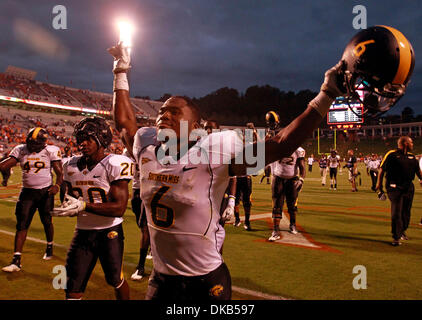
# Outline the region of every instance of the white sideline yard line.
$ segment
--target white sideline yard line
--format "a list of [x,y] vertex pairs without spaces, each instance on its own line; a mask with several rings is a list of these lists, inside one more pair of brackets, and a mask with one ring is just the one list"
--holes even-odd
[[[235,286],[232,286],[232,291],[264,299],[269,300],[291,300],[280,296],[272,295],[271,295],[261,292],[248,289]],[[44,240],[43,240],[36,238],[31,237],[27,237],[27,240],[32,241],[38,243],[45,244],[48,243]],[[15,233],[0,229],[0,233],[1,233],[15,237]],[[132,263],[126,262],[124,262],[125,265],[134,268],[138,265]],[[63,245],[55,243],[53,245],[56,247],[64,248],[68,248],[68,246]]]

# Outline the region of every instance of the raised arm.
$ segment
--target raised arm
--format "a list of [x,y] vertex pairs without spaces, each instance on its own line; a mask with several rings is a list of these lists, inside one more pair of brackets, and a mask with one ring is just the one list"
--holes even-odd
[[127,73],[130,68],[130,56],[127,48],[123,47],[121,43],[107,50],[114,58],[114,66],[113,71],[114,75],[113,92],[113,99],[112,112],[114,119],[116,128],[120,133],[123,141],[128,151],[133,154],[132,150],[134,141],[134,137],[138,129],[135,113],[130,100],[128,79],[127,78]]
[[[287,126],[279,132],[276,136],[265,141],[265,165],[273,162],[284,157],[290,156],[306,139],[310,137],[312,133],[319,125],[321,121],[325,116],[336,97],[343,94],[337,86],[338,72],[341,67],[341,61],[338,64],[326,72],[324,82],[319,93],[308,105],[307,109]],[[232,165],[232,170],[237,175],[242,175],[246,170],[246,164],[240,165]],[[253,148],[260,151],[260,147],[255,144],[246,148]]]

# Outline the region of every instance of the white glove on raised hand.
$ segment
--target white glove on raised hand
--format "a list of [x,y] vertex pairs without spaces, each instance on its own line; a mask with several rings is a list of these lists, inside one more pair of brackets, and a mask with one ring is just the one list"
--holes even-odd
[[323,83],[320,90],[324,92],[330,97],[333,99],[337,97],[345,94],[345,88],[341,88],[342,86],[342,82],[343,72],[342,74],[343,61],[339,61],[336,65],[325,72],[324,82]]
[[106,50],[114,57],[114,63],[113,72],[116,73],[127,72],[130,68],[130,55],[129,48],[124,46],[123,45],[121,41],[116,45]]
[[86,202],[82,199],[84,198],[80,197],[77,199],[71,196],[66,194],[66,195],[62,204],[60,207],[55,208],[51,211],[50,212],[52,216],[61,217],[71,216],[70,217],[76,216],[82,211],[84,211],[86,207]]
[[233,219],[234,215],[235,197],[233,196],[229,196],[229,198],[227,206],[223,213],[221,218],[223,222],[229,222]]

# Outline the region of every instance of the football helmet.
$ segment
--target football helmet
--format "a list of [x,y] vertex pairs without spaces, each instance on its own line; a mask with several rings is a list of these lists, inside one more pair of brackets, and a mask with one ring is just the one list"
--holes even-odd
[[38,153],[39,152],[43,149],[45,148],[48,136],[46,130],[40,127],[36,127],[29,130],[26,140],[26,144],[28,149],[31,153],[34,152]]
[[267,127],[271,130],[275,130],[279,128],[280,124],[280,118],[278,114],[274,111],[269,111],[268,113],[267,111],[265,118]]
[[342,86],[346,89],[348,101],[359,101],[364,104],[366,111],[372,114],[379,114],[388,111],[404,94],[413,71],[415,62],[414,51],[411,44],[403,34],[395,28],[379,25],[363,30],[358,33],[350,40],[345,49],[342,58],[343,63],[339,81]]
[[112,131],[106,120],[100,117],[95,116],[82,119],[80,122],[75,125],[73,134],[76,138],[76,140],[79,146],[84,140],[89,139],[91,137],[96,141],[98,146],[106,148],[111,144],[112,138]]

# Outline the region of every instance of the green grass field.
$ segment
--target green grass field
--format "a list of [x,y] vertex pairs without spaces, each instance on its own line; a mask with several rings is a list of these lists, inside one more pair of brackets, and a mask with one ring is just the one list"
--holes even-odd
[[[411,224],[407,233],[410,239],[398,247],[391,247],[389,201],[379,201],[369,187],[370,179],[361,165],[362,183],[357,193],[351,193],[345,170],[339,175],[338,191],[330,191],[328,187],[321,187],[318,168],[315,164],[313,172],[307,174],[304,187],[299,197],[297,222],[300,232],[295,239],[307,239],[300,245],[282,242],[294,238],[285,231],[282,240],[274,243],[266,241],[271,233],[271,198],[270,185],[259,183],[260,177],[254,177],[252,215],[261,215],[252,222],[253,232],[227,225],[223,256],[231,272],[234,289],[233,299],[264,299],[273,296],[295,299],[420,299],[422,292],[421,254],[422,250],[422,226],[418,225],[422,215],[422,189],[416,185],[416,192],[413,206]],[[75,221],[71,218],[55,218],[55,258],[49,261],[41,260],[46,245],[35,240],[44,240],[44,232],[37,214],[32,223],[22,257],[23,271],[11,274],[0,272],[0,299],[18,300],[23,299],[47,300],[64,298],[64,291],[53,289],[52,280],[57,275],[52,272],[54,265],[64,265],[67,249],[72,237]],[[14,206],[20,187],[20,170],[16,167],[8,188],[0,187],[0,266],[8,265],[12,257],[15,226]],[[125,216],[124,228],[125,232],[125,277],[129,278],[138,259],[140,233],[135,224],[133,213],[128,209]],[[84,299],[114,299],[114,292],[105,282],[99,262],[87,287]],[[365,266],[367,273],[367,289],[355,290],[352,285],[354,277],[353,268],[357,265]],[[144,299],[148,278],[138,282],[129,281],[132,299]],[[147,273],[151,272],[152,262],[147,259]],[[246,293],[241,288],[253,290]]]

